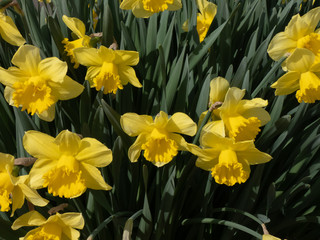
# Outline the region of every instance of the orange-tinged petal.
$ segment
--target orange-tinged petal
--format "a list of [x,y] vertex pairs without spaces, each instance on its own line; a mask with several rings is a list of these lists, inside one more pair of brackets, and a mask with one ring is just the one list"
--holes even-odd
[[130,136],[136,136],[144,132],[151,132],[153,128],[151,125],[153,121],[152,117],[147,115],[139,115],[135,113],[127,113],[123,115],[122,115],[120,119],[120,122],[121,126],[125,133],[126,133]]
[[11,61],[11,62],[22,70],[32,75],[33,76],[37,76],[38,74],[38,66],[41,60],[39,47],[38,49],[37,47],[30,45],[22,45],[17,51],[14,55]]
[[168,120],[166,128],[168,132],[172,132],[193,136],[195,135],[197,130],[197,126],[189,116],[184,113],[179,112],[174,114],[168,119]]
[[14,230],[16,230],[22,227],[27,226],[39,226],[43,225],[46,221],[46,220],[41,214],[36,211],[31,211],[21,216],[17,219],[14,222],[11,227]]
[[97,140],[93,138],[85,138],[81,140],[78,154],[77,154],[76,158],[78,161],[86,163],[92,165],[96,167],[104,167],[110,164],[112,160],[112,154],[111,150]]
[[89,188],[97,190],[111,190],[112,188],[111,186],[107,184],[102,176],[100,171],[95,167],[89,164],[83,163],[83,161],[80,165],[80,170],[82,171],[83,177],[85,180],[85,185]]

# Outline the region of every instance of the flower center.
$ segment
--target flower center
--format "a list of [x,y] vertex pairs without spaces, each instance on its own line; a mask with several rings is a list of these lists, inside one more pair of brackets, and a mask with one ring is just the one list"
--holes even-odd
[[10,205],[12,202],[11,198],[10,197],[10,193],[13,191],[14,187],[14,186],[11,181],[9,174],[6,172],[0,172],[0,211],[9,211],[10,209]]
[[261,121],[256,117],[251,117],[247,119],[240,115],[234,115],[236,116],[231,116],[224,119],[222,120],[224,121],[229,132],[229,137],[230,137],[237,141],[251,140],[255,139],[256,136],[260,131],[259,127],[261,126]]
[[313,103],[317,100],[320,100],[320,81],[319,77],[312,72],[306,72],[301,74],[300,79],[300,88],[301,89],[296,92],[296,99],[297,97],[299,104],[303,101],[307,103]]
[[22,111],[26,110],[33,115],[37,112],[39,114],[46,110],[51,106],[57,101],[55,97],[51,94],[51,89],[39,75],[35,77],[30,77],[29,80],[22,82],[17,82],[13,84],[14,93],[12,98],[14,102],[14,106],[18,107],[22,106]]
[[225,184],[229,186],[233,186],[235,183],[239,183],[239,184],[244,182],[248,179],[250,172],[247,170],[245,170],[243,164],[242,164],[238,162],[236,153],[232,150],[228,149],[226,150],[222,150],[219,156],[219,163],[212,168],[211,170],[211,174],[212,176],[218,184]]
[[142,0],[143,6],[143,8],[147,11],[155,13],[166,10],[168,8],[168,4],[173,4],[173,0]]
[[144,156],[147,160],[151,162],[158,167],[160,167],[166,164],[171,161],[173,157],[177,155],[178,151],[178,147],[177,143],[173,140],[168,138],[167,134],[162,132],[155,128],[152,132],[150,138],[148,139],[146,143],[141,146],[142,150],[144,150]]
[[58,161],[57,166],[49,171],[43,175],[44,181],[43,187],[48,187],[48,192],[53,194],[53,196],[57,196],[61,197],[70,198],[76,197],[82,194],[86,190],[85,181],[82,176],[82,172],[79,168],[79,164],[73,156],[69,155],[62,155]]
[[99,73],[93,80],[93,85],[96,89],[98,92],[103,86],[103,93],[106,94],[111,93],[116,94],[117,90],[119,89],[123,89],[123,86],[120,80],[119,74],[118,73],[118,69],[117,65],[108,62],[104,62]]
[[47,223],[41,227],[37,228],[38,231],[35,231],[28,235],[27,236],[26,240],[60,240],[62,231],[60,226],[56,224],[52,223]]
[[297,48],[306,48],[312,51],[316,56],[316,57],[315,61],[318,62],[320,61],[320,34],[316,33],[312,33],[308,35],[299,39],[297,42]]

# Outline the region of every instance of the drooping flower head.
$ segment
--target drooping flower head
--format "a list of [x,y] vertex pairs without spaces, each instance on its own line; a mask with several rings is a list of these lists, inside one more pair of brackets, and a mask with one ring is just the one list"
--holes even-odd
[[59,100],[66,100],[77,97],[83,90],[83,86],[76,82],[66,75],[67,71],[67,63],[60,61],[57,57],[52,57],[41,60],[40,51],[37,47],[29,45],[22,45],[14,55],[11,62],[18,67],[11,67],[6,70],[0,67],[0,82],[6,86],[4,93],[5,98],[10,105],[17,107],[22,107],[22,111],[27,110],[28,113],[35,114],[35,113],[42,119],[46,121],[53,121],[55,114],[55,103]]
[[43,206],[47,205],[48,201],[44,199],[34,190],[29,187],[27,183],[29,175],[25,175],[17,177],[13,176],[12,172],[14,164],[14,157],[8,154],[0,153],[0,211],[6,212],[10,210],[10,206],[12,203],[12,212],[11,216],[13,216],[16,209],[20,208],[23,206],[25,198],[33,204],[39,206]]
[[173,157],[177,155],[179,150],[187,150],[188,144],[180,134],[185,134],[191,136],[195,135],[197,129],[196,125],[189,116],[183,113],[175,113],[169,118],[165,112],[161,111],[154,119],[150,116],[146,115],[139,115],[135,113],[127,113],[122,116],[121,117],[120,121],[122,129],[131,137],[138,136],[136,140],[130,148],[129,147],[128,155],[131,162],[136,162],[140,155],[140,153],[143,149],[145,159],[153,163],[155,166],[160,167],[170,162]]
[[70,58],[71,62],[74,63],[74,68],[78,68],[79,64],[76,58],[75,58],[73,50],[78,48],[87,47],[91,47],[90,43],[90,39],[91,39],[89,36],[85,35],[86,31],[84,23],[80,20],[76,18],[72,17],[68,17],[65,15],[63,15],[62,19],[67,26],[78,38],[72,41],[69,41],[67,37],[61,42],[66,45],[64,47],[67,54]]
[[269,55],[273,60],[278,61],[281,57],[286,56],[292,53],[297,48],[306,48],[310,50],[320,59],[320,38],[319,29],[315,30],[319,22],[320,18],[320,6],[311,10],[307,13],[301,17],[299,14],[294,15],[287,26],[284,32],[281,32],[275,35],[271,41],[267,50]]
[[125,10],[129,10],[131,9],[134,15],[139,18],[147,18],[154,14],[155,13],[161,12],[167,10],[171,11],[175,11],[181,9],[182,7],[181,0],[123,0],[120,5],[120,8]]
[[104,167],[111,163],[112,159],[112,151],[95,139],[91,138],[85,138],[81,139],[78,135],[67,130],[64,130],[55,138],[43,133],[35,131],[30,131],[26,132],[23,138],[23,144],[28,153],[37,158],[30,172],[30,186],[35,189],[48,187],[48,192],[56,196],[70,198],[78,197],[89,188],[99,190],[110,190],[111,186],[106,183],[97,167]]
[[192,145],[189,147],[191,152],[199,158],[196,161],[196,166],[207,171],[210,171],[212,176],[218,184],[224,184],[230,186],[243,183],[250,177],[250,165],[259,164],[267,162],[273,157],[256,149],[252,140],[248,141],[235,142],[233,139],[220,136],[211,132],[206,132],[200,136],[200,144],[202,148]]
[[4,9],[0,9],[0,34],[1,36],[4,40],[12,45],[19,46],[23,45],[26,42],[17,28],[15,24],[12,19],[8,16],[6,16],[4,12],[5,11]]
[[[220,103],[222,105],[214,110],[213,110],[211,118],[213,120],[204,126],[203,131],[211,131],[223,137],[228,136],[236,141],[253,140],[260,131],[260,127],[264,125],[270,120],[270,116],[267,111],[262,108],[268,105],[267,101],[260,98],[255,98],[251,100],[243,100],[245,93],[245,91],[235,87],[229,88],[229,84],[226,79],[219,77],[212,80],[210,84],[210,95],[209,106],[216,103]],[[201,116],[200,120],[204,118],[205,112]]]
[[313,52],[307,49],[296,49],[292,55],[288,57],[287,62],[287,68],[288,72],[281,77],[274,83],[270,86],[276,89],[275,95],[286,95],[292,93],[296,91],[296,97],[299,103],[303,101],[307,103],[313,103],[317,100],[320,100],[320,63],[316,61],[316,57]]
[[22,227],[27,226],[31,227],[36,226],[40,226],[28,232],[21,240],[38,240],[42,239],[49,240],[58,240],[62,239],[67,240],[78,240],[80,236],[78,229],[82,229],[84,226],[84,220],[81,213],[73,213],[73,212],[61,214],[57,213],[47,219],[42,216],[41,214],[36,211],[31,211],[21,216],[15,220],[12,226],[12,230],[16,230]]
[[123,89],[123,85],[130,83],[134,86],[140,88],[142,86],[137,78],[134,70],[131,66],[137,65],[139,61],[139,53],[134,51],[114,50],[102,46],[98,49],[92,48],[82,48],[74,50],[75,57],[79,63],[85,66],[89,67],[87,71],[86,78],[90,83],[90,86],[96,88],[97,91],[100,91],[103,87],[103,94],[116,93],[118,89]]

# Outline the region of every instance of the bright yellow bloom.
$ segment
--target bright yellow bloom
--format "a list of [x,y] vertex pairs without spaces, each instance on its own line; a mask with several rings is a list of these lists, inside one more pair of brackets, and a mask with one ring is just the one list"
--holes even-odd
[[306,48],[312,51],[316,55],[320,58],[320,40],[319,29],[315,33],[315,29],[319,22],[320,18],[320,7],[311,10],[307,13],[301,17],[299,14],[294,15],[290,21],[284,32],[281,32],[275,35],[271,41],[267,50],[269,55],[273,60],[277,61],[282,57],[291,54],[297,48]]
[[99,49],[91,48],[82,48],[74,50],[74,53],[78,62],[81,64],[89,67],[85,79],[90,82],[90,86],[96,88],[97,91],[99,91],[103,88],[103,94],[116,93],[118,89],[123,89],[123,85],[125,85],[129,82],[136,87],[141,88],[142,86],[137,78],[134,70],[131,66],[137,65],[139,61],[139,53],[134,51],[117,50],[113,50],[105,47],[101,45]]
[[190,145],[190,151],[199,158],[196,161],[196,166],[210,172],[212,176],[218,184],[224,184],[230,186],[232,186],[237,183],[244,183],[249,178],[250,172],[250,165],[265,163],[271,160],[271,156],[256,149],[252,140],[248,141],[235,142],[233,139],[222,137],[211,132],[205,132],[200,138],[200,144],[202,149],[194,145]]
[[265,234],[262,236],[262,240],[280,240],[282,239],[273,236],[269,234]]
[[25,40],[20,33],[12,19],[4,14],[4,10],[1,10],[0,8],[0,34],[1,36],[4,40],[12,45],[19,46],[23,45],[26,41]]
[[132,11],[135,16],[139,18],[147,18],[154,14],[155,13],[161,12],[167,10],[171,11],[175,11],[181,9],[182,5],[181,0],[123,0],[120,6],[121,9],[128,10],[132,9]]
[[33,115],[35,113],[42,119],[46,121],[53,121],[55,114],[55,103],[59,100],[66,100],[77,97],[83,90],[83,86],[76,82],[66,75],[67,71],[67,63],[60,61],[57,57],[52,57],[41,60],[39,48],[29,45],[22,45],[14,55],[11,62],[18,67],[11,67],[6,70],[0,67],[0,82],[6,86],[4,93],[5,98],[10,105],[17,107],[22,107],[22,111],[26,110]]
[[106,183],[97,167],[104,167],[110,164],[112,160],[112,151],[95,139],[91,138],[85,138],[81,139],[78,135],[67,130],[64,130],[55,138],[43,133],[35,131],[30,131],[26,132],[23,138],[23,144],[28,153],[37,158],[30,172],[30,186],[35,189],[48,187],[48,192],[60,197],[73,198],[80,196],[88,188],[99,190],[110,190],[111,186]]
[[34,190],[30,188],[27,184],[29,175],[25,175],[17,177],[12,175],[12,172],[14,164],[14,157],[8,154],[0,153],[0,211],[10,211],[10,204],[12,204],[12,212],[11,216],[13,216],[16,209],[18,209],[22,207],[24,203],[25,198],[33,204],[39,206],[43,206],[47,205],[48,201],[44,199]]
[[[260,127],[264,125],[270,120],[270,116],[267,111],[262,108],[268,105],[267,101],[260,98],[255,98],[251,100],[242,100],[245,94],[245,91],[235,87],[229,88],[229,84],[226,79],[219,77],[212,80],[210,84],[210,95],[209,106],[218,102],[222,103],[222,105],[213,111],[211,117],[213,121],[205,125],[203,129],[204,132],[209,131],[215,132],[223,137],[228,136],[236,141],[253,140],[260,131]],[[207,112],[204,112],[201,116],[200,120],[202,120]]]
[[197,129],[196,125],[189,116],[183,113],[174,113],[168,120],[168,116],[165,112],[161,111],[153,120],[151,116],[145,115],[139,115],[135,113],[127,113],[122,116],[121,117],[120,121],[122,129],[131,137],[138,136],[136,140],[130,148],[129,147],[128,155],[131,162],[136,162],[140,156],[140,152],[144,149],[144,155],[145,159],[153,163],[155,166],[160,167],[170,162],[174,156],[176,156],[179,150],[188,150],[188,144],[180,134],[183,134],[191,136],[195,135]]
[[80,235],[79,231],[74,229],[83,229],[84,225],[84,220],[81,213],[73,213],[73,212],[61,214],[57,213],[47,219],[44,218],[41,214],[36,211],[31,211],[21,216],[14,221],[11,228],[15,230],[25,226],[40,226],[28,232],[24,237],[20,238],[20,240],[38,240],[42,239],[51,240],[75,240],[79,239]]
[[287,62],[287,66],[288,72],[281,77],[276,82],[271,85],[272,88],[276,88],[275,95],[286,95],[292,93],[297,90],[296,97],[298,100],[298,102],[314,103],[316,100],[320,100],[320,63],[315,60],[315,55],[310,50],[306,49],[296,49],[292,55],[288,57]]
[[79,67],[79,63],[75,57],[74,54],[73,50],[78,48],[87,47],[91,47],[90,42],[90,37],[86,35],[85,34],[86,31],[84,23],[80,20],[76,18],[68,17],[65,15],[63,15],[62,19],[67,26],[78,38],[78,39],[71,41],[69,41],[66,37],[61,43],[65,44],[64,48],[70,58],[71,62],[74,63],[74,68],[78,68]]

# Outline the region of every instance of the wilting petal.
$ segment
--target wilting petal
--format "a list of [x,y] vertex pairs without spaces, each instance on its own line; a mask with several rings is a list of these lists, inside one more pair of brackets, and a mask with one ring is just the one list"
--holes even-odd
[[39,226],[43,225],[46,221],[46,220],[41,214],[36,211],[31,211],[21,216],[17,219],[14,222],[11,227],[14,230],[16,230],[22,227],[27,226]]
[[193,136],[196,134],[197,128],[196,124],[193,121],[189,116],[184,113],[179,112],[174,114],[169,118],[169,119],[166,127],[167,131],[172,132]]
[[94,166],[97,167],[104,167],[110,164],[112,160],[112,153],[110,149],[109,149],[104,145],[95,139],[91,138],[85,138],[81,140],[79,151],[76,157],[77,160]]
[[153,122],[153,120],[151,116],[145,115],[139,115],[135,113],[127,113],[123,115],[122,115],[120,119],[120,122],[121,126],[125,133],[126,133],[130,136],[136,136],[144,132],[151,132],[153,128],[152,129],[151,125]]
[[89,188],[97,190],[111,190],[112,188],[111,186],[106,183],[102,176],[100,171],[95,167],[89,164],[83,163],[83,161],[80,165],[80,169],[82,172],[83,177],[85,180],[85,185]]
[[292,71],[294,72],[289,72],[285,74],[281,77],[276,82],[271,85],[272,88],[276,88],[275,95],[287,95],[292,93],[299,89],[299,83],[300,73],[296,72]]

